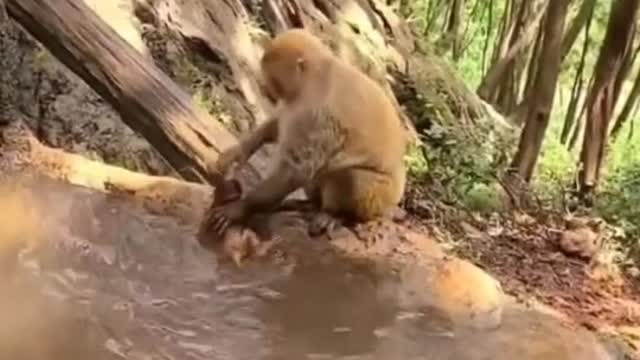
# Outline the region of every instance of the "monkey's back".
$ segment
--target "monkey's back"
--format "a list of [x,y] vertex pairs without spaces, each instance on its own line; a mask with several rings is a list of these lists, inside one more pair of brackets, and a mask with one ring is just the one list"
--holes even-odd
[[398,166],[402,166],[403,158],[406,147],[406,134],[402,123],[391,101],[380,85],[352,65],[337,60],[329,75],[330,87],[326,100],[329,110],[336,119],[344,135],[344,149],[345,155],[358,161],[357,165],[372,168],[379,171],[392,173],[397,171]]

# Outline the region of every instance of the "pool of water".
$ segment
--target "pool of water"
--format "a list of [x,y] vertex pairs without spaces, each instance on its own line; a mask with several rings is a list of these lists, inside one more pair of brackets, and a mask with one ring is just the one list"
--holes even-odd
[[[505,311],[502,327],[492,330],[456,329],[442,317],[426,309],[401,303],[389,279],[343,262],[320,263],[301,267],[250,262],[240,269],[229,263],[222,263],[198,245],[193,228],[166,217],[150,215],[132,204],[84,189],[56,183],[41,183],[33,193],[38,212],[32,219],[45,232],[25,231],[25,236],[35,236],[42,245],[20,253],[20,270],[1,282],[0,315],[5,326],[0,335],[0,358],[37,360],[116,359],[219,360],[351,359],[433,359],[470,360],[499,359],[608,359],[577,339],[574,345],[561,336],[549,336],[559,330],[541,314],[513,310]],[[558,342],[553,354],[545,346]],[[563,336],[574,338],[573,332],[567,329]]]

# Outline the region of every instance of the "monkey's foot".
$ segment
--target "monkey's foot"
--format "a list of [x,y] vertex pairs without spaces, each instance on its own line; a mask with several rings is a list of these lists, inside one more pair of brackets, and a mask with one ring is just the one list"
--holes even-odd
[[313,237],[320,236],[326,233],[330,236],[334,230],[343,223],[338,219],[325,212],[320,212],[315,214],[314,214],[310,220],[309,229],[309,235]]

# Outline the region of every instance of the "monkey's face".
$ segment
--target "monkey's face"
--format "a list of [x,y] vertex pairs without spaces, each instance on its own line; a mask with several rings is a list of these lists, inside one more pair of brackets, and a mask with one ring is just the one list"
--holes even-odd
[[292,103],[299,95],[303,87],[304,69],[302,58],[299,54],[293,54],[284,52],[277,49],[272,49],[266,53],[262,60],[261,65],[265,91],[270,99],[277,100],[281,99]]

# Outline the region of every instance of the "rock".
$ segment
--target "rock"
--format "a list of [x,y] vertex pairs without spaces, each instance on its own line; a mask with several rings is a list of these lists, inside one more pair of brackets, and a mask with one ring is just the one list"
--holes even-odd
[[468,261],[454,258],[443,258],[441,259],[434,259],[434,263],[423,267],[408,267],[401,273],[400,286],[400,294],[402,302],[421,307],[434,308],[453,323],[464,327],[466,326],[476,329],[493,329],[500,325],[504,303],[504,295],[499,282],[490,275]]
[[562,234],[559,244],[562,251],[566,254],[571,256],[575,256],[586,259],[592,259],[596,254],[600,248],[602,243],[602,237],[588,227],[581,227],[576,229],[565,230]]
[[471,263],[465,260],[450,258],[435,266],[436,271],[428,286],[431,287],[436,299],[436,306],[441,309],[453,319],[457,321],[465,321],[475,327],[484,328],[492,328],[500,325],[504,296],[499,282],[487,273]]

